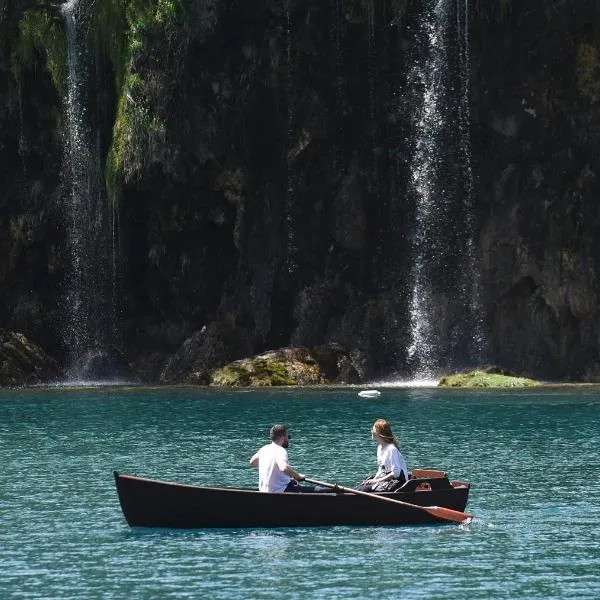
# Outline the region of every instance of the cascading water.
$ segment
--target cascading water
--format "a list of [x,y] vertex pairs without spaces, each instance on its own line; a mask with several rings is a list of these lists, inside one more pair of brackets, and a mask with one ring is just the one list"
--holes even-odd
[[411,342],[407,351],[413,377],[420,379],[428,379],[434,376],[439,367],[436,350],[439,345],[433,323],[434,305],[430,264],[440,259],[438,220],[445,217],[447,198],[438,193],[439,161],[439,145],[443,122],[443,115],[440,105],[442,96],[445,92],[443,74],[446,61],[443,33],[443,6],[429,0],[417,25],[415,39],[422,52],[416,55],[408,80],[410,88],[416,92],[419,99],[414,116],[415,142],[411,164],[411,185],[415,200],[415,222],[413,236],[413,259],[412,288],[409,305],[411,332]]
[[99,143],[92,132],[89,98],[93,85],[90,73],[92,63],[87,41],[87,22],[95,0],[70,0],[61,7],[67,35],[68,78],[65,105],[67,132],[65,159],[66,183],[70,188],[66,207],[69,257],[70,263],[67,271],[64,336],[69,362],[68,379],[78,381],[92,377],[110,378],[106,349],[110,346],[114,332],[114,292],[113,287],[111,247],[115,237],[113,213],[109,209],[103,184]]
[[[481,363],[484,352],[483,315],[480,299],[479,272],[474,243],[473,190],[470,137],[469,80],[470,59],[469,54],[468,0],[428,0],[415,21],[413,43],[418,50],[414,52],[407,82],[413,95],[413,119],[414,142],[412,151],[410,193],[414,199],[413,260],[409,306],[411,338],[407,353],[411,376],[416,379],[431,380],[438,376],[441,370],[466,362]],[[449,57],[449,50],[457,49],[457,56]],[[454,31],[458,34],[455,44],[450,34]],[[456,11],[451,10],[456,2]]]

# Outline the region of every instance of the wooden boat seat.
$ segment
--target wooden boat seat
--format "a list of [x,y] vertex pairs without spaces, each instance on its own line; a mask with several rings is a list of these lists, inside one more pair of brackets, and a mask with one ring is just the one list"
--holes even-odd
[[395,491],[398,493],[420,491],[425,491],[447,489],[453,489],[446,472],[420,469],[414,469],[409,480],[402,486]]
[[411,477],[416,478],[442,478],[447,477],[447,473],[443,471],[439,470],[429,469],[413,469],[411,473]]

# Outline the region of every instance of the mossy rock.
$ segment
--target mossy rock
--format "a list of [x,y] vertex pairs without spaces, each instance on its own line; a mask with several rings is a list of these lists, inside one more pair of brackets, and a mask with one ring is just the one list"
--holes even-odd
[[235,361],[215,370],[211,374],[210,384],[214,386],[230,386],[234,387],[261,386],[279,386],[312,385],[322,383],[323,379],[319,366],[308,350],[304,348],[283,348],[253,357]]
[[59,371],[56,361],[50,357],[38,346],[29,341],[23,334],[0,330],[0,386],[15,387],[43,383],[57,378]]
[[540,385],[540,383],[532,379],[481,370],[472,370],[474,371],[465,372],[446,376],[442,378],[438,385],[444,387],[494,388],[504,388],[531,387]]

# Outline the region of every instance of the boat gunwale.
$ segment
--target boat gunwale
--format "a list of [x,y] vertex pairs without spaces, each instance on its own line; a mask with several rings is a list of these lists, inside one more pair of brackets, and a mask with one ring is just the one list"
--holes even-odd
[[[116,479],[127,479],[152,484],[157,484],[177,488],[186,488],[194,490],[201,490],[219,492],[266,494],[255,488],[245,488],[210,486],[195,484],[180,483],[129,474],[121,473],[115,470],[113,473]],[[392,492],[379,492],[372,495],[393,497],[400,494],[413,494],[430,493],[432,489],[417,489],[402,491],[404,486]],[[438,491],[449,491],[461,489],[470,489],[471,486],[469,482],[449,480],[450,487]],[[354,494],[349,492],[331,490],[324,492],[314,492],[309,495],[325,496],[340,495],[350,496]],[[417,480],[421,479],[426,482],[429,478],[417,478]],[[415,478],[408,481],[415,481]],[[281,495],[285,494],[281,491]]]

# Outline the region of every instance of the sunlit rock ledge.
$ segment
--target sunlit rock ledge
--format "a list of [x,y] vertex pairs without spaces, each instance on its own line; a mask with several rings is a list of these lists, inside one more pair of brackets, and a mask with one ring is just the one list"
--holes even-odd
[[334,383],[358,383],[359,374],[343,350],[334,344],[316,349],[310,349],[303,347],[286,347],[266,352],[259,355],[234,361],[212,371],[210,375],[210,385],[217,386],[247,387],[254,386],[301,386]]
[[442,387],[484,388],[505,388],[532,387],[542,385],[538,381],[524,377],[521,377],[492,369],[488,370],[483,369],[469,371],[445,376],[440,381],[438,385]]

